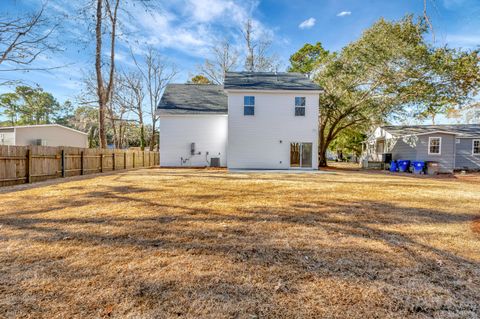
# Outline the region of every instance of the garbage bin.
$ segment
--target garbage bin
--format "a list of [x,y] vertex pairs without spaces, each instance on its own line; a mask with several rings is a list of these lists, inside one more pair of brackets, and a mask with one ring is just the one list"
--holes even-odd
[[426,162],[427,172],[428,175],[437,175],[439,172],[440,167],[438,162],[431,161],[427,161],[429,162]]
[[420,174],[424,173],[425,166],[425,162],[423,161],[415,161],[413,162],[414,174]]
[[398,163],[398,168],[400,172],[407,172],[409,168],[410,164],[410,160],[399,160]]
[[398,168],[397,166],[397,162],[395,161],[391,161],[390,166],[390,172],[396,172]]

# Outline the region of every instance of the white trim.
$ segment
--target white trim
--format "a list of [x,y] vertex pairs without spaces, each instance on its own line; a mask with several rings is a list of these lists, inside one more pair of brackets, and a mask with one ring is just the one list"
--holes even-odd
[[57,127],[69,130],[86,135],[88,135],[89,134],[78,130],[61,125],[57,124],[39,124],[37,125],[25,125],[15,126],[11,126],[1,127],[4,128],[12,128],[15,130],[19,128],[27,128],[46,127]]
[[[301,169],[306,170],[310,170],[314,169],[314,167],[313,162],[314,164],[313,158],[315,155],[315,153],[313,149],[313,142],[290,142],[289,155],[289,167],[288,169],[294,170]],[[303,167],[302,165],[303,159],[302,161],[303,145],[306,144],[311,144],[312,150],[311,159],[311,166],[309,167]],[[292,167],[291,158],[291,144],[299,144],[300,162],[298,167]]]
[[[472,156],[480,156],[480,153],[474,153],[474,145],[477,140],[479,143],[480,144],[480,139],[472,139]],[[480,145],[478,146],[480,147]]]
[[[442,147],[442,137],[434,136],[430,136],[428,142],[428,155],[441,155]],[[439,139],[439,153],[432,153],[430,152],[431,142],[432,139]]]
[[221,113],[207,113],[203,114],[195,113],[182,113],[178,114],[168,113],[162,113],[158,116],[162,118],[169,117],[186,117],[197,116],[201,117],[212,116],[223,116],[227,117],[228,115],[229,114]]
[[480,136],[457,136],[459,137],[455,137],[458,139],[480,139]]

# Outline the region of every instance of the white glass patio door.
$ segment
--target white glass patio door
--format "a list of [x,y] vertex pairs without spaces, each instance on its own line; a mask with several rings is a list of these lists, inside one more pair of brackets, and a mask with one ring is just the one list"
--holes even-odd
[[294,168],[298,167],[305,168],[312,168],[312,143],[290,143],[290,167]]

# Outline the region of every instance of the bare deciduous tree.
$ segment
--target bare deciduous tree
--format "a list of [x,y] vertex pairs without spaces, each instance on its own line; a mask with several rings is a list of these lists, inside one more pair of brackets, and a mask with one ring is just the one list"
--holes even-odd
[[[95,63],[95,67],[97,87],[96,88],[98,98],[99,110],[99,131],[100,147],[106,149],[107,145],[105,123],[105,112],[108,104],[111,97],[114,83],[115,65],[115,46],[118,15],[118,11],[120,0],[97,0],[96,13],[95,36],[96,40]],[[105,82],[103,75],[103,23],[106,17],[107,17],[110,23],[109,29],[110,43],[109,69],[108,78]]]
[[204,64],[200,68],[200,72],[204,75],[213,83],[217,84],[222,85],[224,81],[225,73],[234,70],[237,66],[239,56],[237,51],[233,49],[229,41],[225,39],[225,40],[219,43],[211,49],[212,53],[212,59],[207,59]]
[[[34,70],[46,70],[51,69],[42,67],[36,68],[29,67],[41,54],[50,51],[58,49],[48,40],[59,24],[52,24],[45,15],[45,4],[38,11],[32,14],[27,14],[13,18],[0,17],[0,60],[1,72],[25,71]],[[6,80],[4,84],[11,83]]]
[[152,132],[149,145],[151,150],[153,150],[156,143],[156,129],[159,118],[156,113],[156,109],[160,101],[163,92],[167,84],[176,76],[177,72],[175,66],[163,61],[162,57],[151,47],[149,47],[144,57],[142,62],[140,62],[136,59],[134,54],[132,52],[132,58],[139,72],[144,79],[148,106],[148,114],[150,115],[151,119]]
[[144,115],[144,100],[145,96],[144,79],[139,72],[132,72],[126,73],[125,71],[122,75],[121,86],[118,87],[122,90],[124,94],[119,95],[121,99],[121,103],[127,108],[134,113],[137,117],[140,128],[140,146],[143,151],[146,145],[145,138]]
[[253,23],[251,19],[248,19],[243,28],[241,32],[245,41],[247,52],[244,65],[245,70],[249,72],[270,72],[277,71],[279,64],[277,56],[269,56],[268,51],[271,46],[271,41],[267,39],[263,39],[255,40],[254,35],[255,31],[253,27]]

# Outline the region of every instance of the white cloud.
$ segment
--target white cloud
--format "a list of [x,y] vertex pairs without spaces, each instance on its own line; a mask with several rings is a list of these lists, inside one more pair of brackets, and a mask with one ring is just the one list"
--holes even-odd
[[300,29],[307,29],[311,28],[315,25],[316,21],[316,19],[312,17],[302,22],[299,26]]
[[447,43],[451,46],[455,47],[470,48],[475,48],[480,47],[480,34],[461,34],[463,35],[455,34],[447,34],[446,39],[446,43]]
[[351,11],[343,11],[337,14],[338,17],[342,17],[351,15]]
[[[129,11],[133,19],[128,23],[124,23],[130,33],[127,46],[134,44],[133,50],[135,54],[141,54],[147,46],[152,46],[158,49],[173,49],[194,57],[206,58],[209,54],[211,45],[224,38],[229,38],[234,46],[239,45],[241,41],[240,30],[251,15],[252,11],[258,4],[257,0],[238,1],[232,0],[178,0],[178,1],[162,3],[157,10],[146,11],[138,6],[129,6]],[[253,32],[252,39],[268,38],[273,39],[275,35],[273,31],[257,19],[252,18]]]

